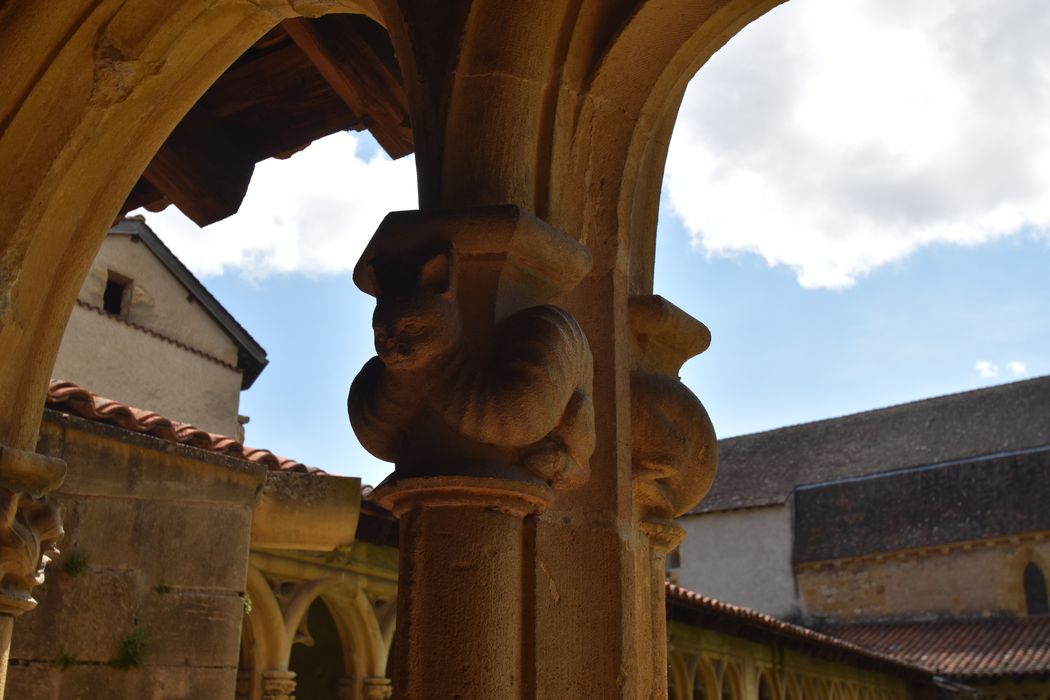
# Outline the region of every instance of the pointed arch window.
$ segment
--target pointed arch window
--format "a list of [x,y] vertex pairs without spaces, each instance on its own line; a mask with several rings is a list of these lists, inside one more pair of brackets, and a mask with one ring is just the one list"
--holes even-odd
[[1023,582],[1027,611],[1029,615],[1044,614],[1050,614],[1050,601],[1048,597],[1046,579],[1042,570],[1034,562],[1030,562],[1025,568],[1023,574]]

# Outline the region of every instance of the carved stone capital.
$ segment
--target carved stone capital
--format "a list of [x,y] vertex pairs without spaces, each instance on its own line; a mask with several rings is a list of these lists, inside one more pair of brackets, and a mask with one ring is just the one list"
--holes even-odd
[[[654,295],[632,296],[628,306],[633,339],[631,394],[633,486],[636,503],[650,523],[669,523],[670,519],[689,510],[707,493],[713,481],[717,465],[717,440],[709,417],[701,402],[678,378],[678,372],[686,360],[703,352],[710,344],[710,332],[703,324],[661,297]],[[664,531],[654,525],[651,529],[656,534]]]
[[386,678],[370,677],[363,680],[363,694],[364,700],[387,700],[392,697],[393,691],[391,680]]
[[395,483],[385,483],[373,491],[371,498],[400,518],[405,512],[422,507],[451,507],[495,511],[521,517],[540,512],[545,508],[552,496],[552,490],[544,485],[506,479],[467,477],[426,477],[401,480]]
[[570,488],[586,481],[594,445],[592,393],[593,361],[586,337],[574,317],[556,304],[590,271],[591,255],[581,244],[516,206],[501,206],[459,211],[396,212],[385,218],[354,271],[355,283],[377,300],[373,323],[377,354],[354,379],[347,404],[351,423],[362,444],[375,456],[395,464],[394,481],[436,476],[505,479]]
[[264,670],[262,674],[262,700],[296,700],[294,695],[296,687],[295,673],[287,670]]
[[45,567],[57,552],[56,543],[63,536],[61,506],[50,498],[48,494],[62,484],[66,469],[64,461],[0,445],[0,613],[14,616],[35,608],[36,602],[32,596],[33,588],[43,583]]

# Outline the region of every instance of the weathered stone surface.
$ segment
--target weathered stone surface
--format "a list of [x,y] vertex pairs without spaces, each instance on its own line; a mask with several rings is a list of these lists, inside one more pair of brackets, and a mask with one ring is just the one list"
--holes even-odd
[[133,698],[137,700],[216,700],[234,697],[236,669],[203,669],[179,667],[152,667],[123,671],[104,666],[75,665],[65,670],[33,664],[27,673],[12,681],[10,698],[30,700],[92,700]]
[[84,466],[71,472],[62,491],[82,495],[111,496],[119,489],[120,494],[133,498],[225,504],[233,503],[253,504],[259,487],[265,478],[266,468],[262,465],[170,442],[146,435],[56,412],[48,412],[38,449]]
[[86,571],[74,577],[57,569],[51,575],[51,579],[41,590],[42,605],[34,615],[22,617],[16,624],[12,650],[12,658],[29,661],[52,661],[64,650],[82,661],[105,663],[113,658],[121,640],[134,628],[137,604],[141,584],[136,573],[124,570]]
[[82,512],[77,533],[67,544],[85,552],[95,566],[138,570],[151,585],[160,584],[185,587],[214,588],[236,591],[242,590],[246,572],[250,515],[249,508],[118,498],[81,498]]
[[359,479],[316,474],[271,472],[266,475],[266,481],[252,514],[251,533],[252,547],[266,549],[287,549],[315,551],[329,551],[353,543],[357,527],[361,500],[361,485]]
[[196,667],[237,665],[244,604],[243,598],[235,594],[197,593],[176,589],[167,593],[158,593],[151,590],[144,595],[138,610],[138,625],[147,635],[149,642],[149,660],[151,664]]

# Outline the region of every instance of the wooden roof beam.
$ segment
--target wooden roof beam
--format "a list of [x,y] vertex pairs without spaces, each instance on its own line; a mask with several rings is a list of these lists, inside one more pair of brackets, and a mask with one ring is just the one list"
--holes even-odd
[[205,226],[225,218],[237,212],[245,195],[255,167],[254,159],[229,137],[221,125],[208,111],[198,104],[186,116],[175,129],[144,171],[143,178],[198,225]]
[[[304,52],[334,91],[352,112],[360,117],[377,141],[392,158],[399,158],[414,151],[411,129],[405,126],[408,120],[407,102],[401,80],[376,53],[375,49],[348,24],[340,26],[338,47],[328,40],[314,21],[297,18],[284,21],[281,25],[300,49]],[[335,17],[324,19],[336,21],[345,18]]]
[[170,203],[160,191],[145,179],[141,177],[128,195],[120,211],[121,217],[133,210],[144,207],[151,211],[160,211]]

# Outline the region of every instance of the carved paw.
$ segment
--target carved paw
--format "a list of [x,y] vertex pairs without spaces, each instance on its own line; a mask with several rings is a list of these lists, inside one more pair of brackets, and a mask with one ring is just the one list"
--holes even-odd
[[526,450],[522,462],[524,467],[531,473],[549,483],[556,488],[572,488],[586,482],[588,474],[587,469],[576,462],[561,443],[554,438],[547,437]]

